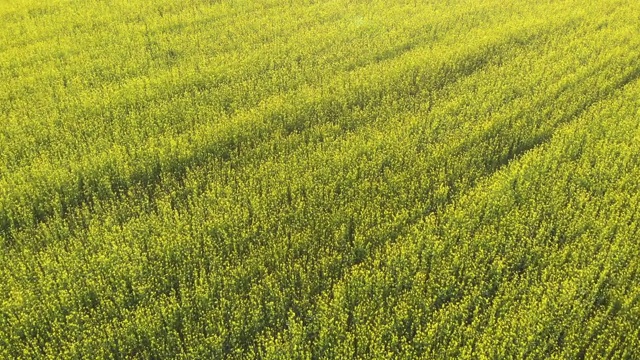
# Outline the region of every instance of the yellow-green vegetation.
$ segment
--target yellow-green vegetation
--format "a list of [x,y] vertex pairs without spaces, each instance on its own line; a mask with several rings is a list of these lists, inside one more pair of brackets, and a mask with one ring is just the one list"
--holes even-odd
[[640,2],[629,0],[393,0],[48,0],[0,0],[0,358],[206,359],[211,358],[320,359],[329,358],[640,359]]

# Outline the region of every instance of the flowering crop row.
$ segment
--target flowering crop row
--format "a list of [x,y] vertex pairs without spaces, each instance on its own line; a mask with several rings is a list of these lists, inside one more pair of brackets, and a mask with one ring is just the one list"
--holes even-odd
[[203,1],[17,1],[0,5],[0,100],[0,358],[640,358],[637,217],[639,178],[640,37],[635,2],[607,0],[586,4],[573,0],[533,3],[521,0],[385,1]]

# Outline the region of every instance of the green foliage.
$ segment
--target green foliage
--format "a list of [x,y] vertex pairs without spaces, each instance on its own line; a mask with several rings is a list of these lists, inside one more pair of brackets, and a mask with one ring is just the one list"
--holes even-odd
[[636,2],[605,0],[586,4],[574,0],[547,2],[482,0],[424,1],[243,1],[16,1],[0,1],[0,318],[0,358],[265,358],[269,359],[386,358],[640,358],[640,285],[637,209],[640,205],[640,41]]

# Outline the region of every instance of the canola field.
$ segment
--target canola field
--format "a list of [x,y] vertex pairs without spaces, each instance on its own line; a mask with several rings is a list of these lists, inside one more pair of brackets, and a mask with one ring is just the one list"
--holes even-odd
[[0,0],[0,359],[640,359],[640,3],[632,0],[147,0]]

